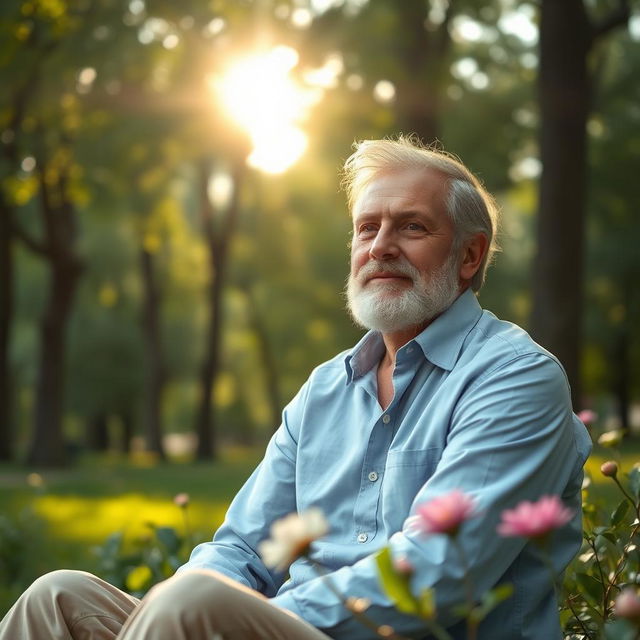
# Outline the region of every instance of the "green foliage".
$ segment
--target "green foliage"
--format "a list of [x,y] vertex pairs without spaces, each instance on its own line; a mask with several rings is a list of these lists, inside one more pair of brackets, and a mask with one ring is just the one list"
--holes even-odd
[[59,549],[47,540],[47,530],[45,521],[41,518],[29,507],[23,507],[14,515],[0,515],[0,618],[27,586],[40,575],[46,571],[46,565],[51,556],[55,556]]
[[640,522],[638,518],[640,506],[638,477],[640,472],[634,465],[624,481],[619,480],[620,472],[612,478],[624,498],[612,511],[608,504],[598,504],[587,495],[583,506],[584,520],[584,538],[582,547],[577,557],[566,571],[562,588],[561,617],[566,638],[577,639],[601,639],[620,640],[637,637],[638,629],[629,620],[615,619],[615,600],[626,586],[637,588],[637,574],[640,558],[638,547],[640,543]]
[[[197,166],[205,160],[215,172],[227,172],[245,149],[247,135],[230,122],[207,88],[208,77],[221,71],[229,61],[264,42],[294,46],[300,53],[297,78],[333,59],[344,69],[322,93],[322,102],[302,125],[310,137],[308,152],[296,167],[280,178],[250,173],[243,188],[239,226],[229,255],[221,377],[229,393],[216,393],[223,437],[246,440],[271,432],[277,412],[317,363],[352,344],[359,334],[343,311],[342,290],[347,269],[349,220],[335,174],[354,139],[377,137],[416,127],[415,112],[428,112],[443,146],[459,154],[500,197],[505,213],[503,248],[480,299],[500,316],[526,325],[529,308],[529,262],[534,250],[535,171],[524,176],[520,165],[537,157],[537,125],[535,104],[536,44],[505,27],[504,16],[530,16],[535,24],[535,3],[461,1],[432,3],[381,1],[335,3],[324,13],[311,12],[309,27],[295,26],[293,2],[169,2],[123,3],[118,0],[5,1],[0,10],[0,131],[4,153],[0,155],[0,187],[22,228],[34,238],[41,238],[39,168],[52,183],[66,175],[67,195],[78,211],[77,249],[85,266],[68,336],[66,412],[70,422],[126,412],[137,424],[143,403],[145,366],[140,318],[142,295],[139,251],[151,248],[163,300],[159,309],[169,391],[162,407],[169,431],[189,430],[197,397],[195,388],[206,336],[206,284],[210,268],[201,234]],[[638,154],[638,46],[631,33],[620,29],[598,53],[599,80],[592,120],[588,298],[584,373],[590,393],[638,394],[640,382],[631,363],[639,358],[636,252],[638,184],[630,158]],[[48,293],[48,275],[16,240],[16,308],[10,348],[19,439],[26,439],[33,412],[32,396],[38,367],[37,322]],[[379,81],[391,82],[397,91],[393,100],[379,100],[373,90]],[[608,3],[596,2],[592,8],[599,14]],[[268,365],[270,352],[278,366]]]
[[428,589],[418,598],[413,595],[410,586],[410,575],[396,570],[393,565],[390,549],[386,547],[376,554],[375,558],[378,569],[378,574],[385,592],[396,607],[401,612],[429,619],[433,618],[434,608],[432,594]]
[[190,550],[187,543],[189,536],[182,536],[175,528],[147,523],[148,535],[136,539],[131,546],[125,547],[123,532],[117,532],[109,536],[104,544],[94,549],[98,559],[98,571],[107,581],[137,597],[142,597],[151,587],[174,574],[178,567],[187,561]]

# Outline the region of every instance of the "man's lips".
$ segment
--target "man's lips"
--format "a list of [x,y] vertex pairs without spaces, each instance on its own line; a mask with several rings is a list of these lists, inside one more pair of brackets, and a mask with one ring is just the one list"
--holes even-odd
[[412,279],[408,276],[401,274],[385,272],[373,274],[368,277],[366,281],[369,282],[376,280],[406,280],[411,281]]

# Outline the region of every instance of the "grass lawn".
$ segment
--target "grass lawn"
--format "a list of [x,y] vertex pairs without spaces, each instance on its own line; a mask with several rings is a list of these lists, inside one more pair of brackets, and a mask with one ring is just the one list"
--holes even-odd
[[[98,561],[94,548],[103,543],[110,534],[121,530],[129,543],[149,532],[148,523],[173,527],[184,532],[183,512],[173,502],[174,495],[184,492],[190,494],[189,519],[194,540],[209,539],[222,520],[230,500],[257,464],[262,451],[226,451],[221,462],[156,464],[144,457],[126,461],[121,458],[83,458],[74,468],[38,472],[18,466],[0,465],[0,617],[17,596],[35,577],[55,568],[78,568],[98,572]],[[596,447],[586,466],[586,472],[591,477],[590,500],[613,507],[621,499],[614,483],[600,474],[599,467],[606,460],[615,459],[623,471],[628,471],[640,458],[640,441],[628,440],[616,451]]]
[[112,533],[122,531],[128,544],[150,532],[147,523],[174,527],[179,531],[184,531],[183,511],[172,502],[176,494],[184,492],[190,495],[188,515],[193,539],[199,541],[209,539],[222,521],[229,502],[258,463],[261,451],[226,451],[220,462],[155,464],[149,458],[139,457],[130,461],[106,457],[82,459],[73,469],[36,471],[15,465],[0,465],[0,618],[19,593],[37,576],[56,568],[75,568],[97,571],[98,559],[94,549]]

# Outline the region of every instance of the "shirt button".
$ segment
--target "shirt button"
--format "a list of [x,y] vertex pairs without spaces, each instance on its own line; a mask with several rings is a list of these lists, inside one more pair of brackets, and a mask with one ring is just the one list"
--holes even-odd
[[382,418],[382,420],[384,424],[388,424],[391,420],[391,418],[389,414],[385,414]]
[[375,482],[378,478],[378,476],[377,472],[373,471],[368,474],[368,478],[371,482]]
[[364,533],[360,533],[357,537],[357,539],[359,543],[363,543],[367,542],[368,538],[368,534]]

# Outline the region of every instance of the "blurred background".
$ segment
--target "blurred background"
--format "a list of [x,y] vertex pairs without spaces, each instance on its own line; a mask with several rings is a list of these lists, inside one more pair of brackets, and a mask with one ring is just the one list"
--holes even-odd
[[[640,225],[640,5],[632,0],[401,0],[3,0],[0,10],[0,501],[4,514],[5,571],[16,590],[34,567],[11,568],[10,560],[44,521],[71,544],[97,542],[152,504],[155,488],[160,502],[185,489],[201,497],[202,527],[208,534],[280,420],[280,411],[316,365],[355,343],[360,335],[343,310],[350,224],[338,173],[355,140],[413,133],[460,156],[496,196],[503,212],[499,254],[479,298],[484,307],[523,326],[563,361],[571,382],[575,410],[595,410],[594,435],[613,430],[624,438],[640,425],[640,313],[638,244]],[[166,519],[180,515],[168,501]]]

